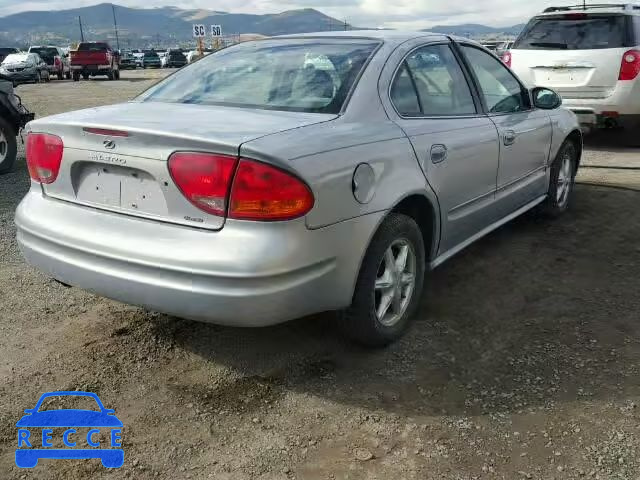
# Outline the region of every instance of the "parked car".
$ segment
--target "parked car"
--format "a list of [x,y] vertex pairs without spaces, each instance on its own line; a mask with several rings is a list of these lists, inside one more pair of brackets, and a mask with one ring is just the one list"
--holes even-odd
[[117,80],[120,78],[119,63],[119,54],[111,48],[109,44],[105,42],[81,42],[76,50],[70,52],[70,61],[73,79],[74,81],[78,81],[81,77],[86,80],[91,76],[106,76],[110,80]]
[[48,66],[38,54],[34,53],[19,53],[8,55],[0,65],[0,74],[12,81],[15,86],[22,83],[37,83],[50,81],[50,76]]
[[264,326],[327,310],[341,310],[340,325],[355,339],[369,345],[386,345],[405,332],[422,296],[425,273],[497,227],[536,207],[553,216],[567,211],[582,150],[581,132],[574,114],[562,108],[559,96],[545,87],[530,90],[494,55],[473,41],[443,35],[381,31],[319,33],[242,43],[219,51],[165,78],[131,102],[58,115],[30,122],[25,153],[34,183],[16,211],[17,241],[27,261],[62,282],[119,300],[190,319],[241,326]]
[[181,68],[188,64],[187,59],[183,53],[179,51],[171,51],[167,54],[164,66],[166,68]]
[[7,55],[15,53],[20,53],[20,49],[13,47],[0,47],[0,63],[2,62]]
[[71,74],[68,56],[61,48],[54,46],[33,46],[28,49],[29,53],[37,53],[47,64],[50,76],[57,77],[60,81],[64,78],[71,79]]
[[134,57],[137,67],[143,68],[142,67],[142,60],[144,56],[144,53],[140,51],[133,51],[132,54]]
[[150,51],[144,53],[142,60],[142,67],[146,69],[147,68],[161,68],[161,61],[159,55],[154,51]]
[[135,57],[130,53],[123,53],[120,58],[120,70],[134,69],[134,70],[138,67]]
[[9,172],[12,168],[16,159],[17,153],[17,136],[25,125],[30,121],[34,119],[34,114],[29,112],[26,107],[22,104],[21,98],[15,94],[13,86],[13,80],[0,73],[0,174]]
[[640,5],[590,5],[584,7],[550,7],[529,22],[510,50],[503,57],[506,63],[530,86],[545,86],[553,88],[562,95],[564,105],[576,113],[581,124],[587,129],[599,128],[623,127],[627,133],[627,140],[639,143],[640,126]]

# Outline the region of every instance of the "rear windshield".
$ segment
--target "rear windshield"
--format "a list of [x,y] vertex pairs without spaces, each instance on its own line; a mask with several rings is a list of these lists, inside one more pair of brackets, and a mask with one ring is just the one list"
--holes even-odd
[[170,58],[175,58],[182,59],[186,57],[182,54],[183,53],[178,52],[171,52],[169,55]]
[[78,51],[106,51],[109,49],[108,48],[107,44],[103,43],[81,43],[78,48]]
[[629,37],[627,29],[627,17],[622,15],[589,15],[574,13],[556,17],[544,17],[534,18],[525,28],[513,46],[514,49],[554,49],[577,50],[617,48],[623,48],[629,46]]
[[365,64],[379,44],[371,40],[301,39],[249,42],[221,50],[205,57],[164,80],[140,96],[138,100],[232,106],[266,109],[326,113],[339,113]]
[[13,53],[16,53],[17,50],[15,48],[11,48],[3,47],[1,48],[0,49],[0,55],[5,55]]
[[58,55],[58,53],[57,49],[53,48],[43,47],[33,47],[28,51],[31,53],[35,53],[39,55],[43,58],[50,57],[54,57]]
[[145,52],[144,55],[145,58],[157,58],[158,56],[158,54],[154,52]]

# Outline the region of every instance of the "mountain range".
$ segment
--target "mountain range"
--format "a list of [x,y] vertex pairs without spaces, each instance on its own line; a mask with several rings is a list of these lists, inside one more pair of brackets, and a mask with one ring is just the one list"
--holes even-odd
[[[119,39],[121,47],[141,47],[149,45],[172,45],[192,42],[192,24],[222,25],[223,34],[257,33],[267,36],[318,31],[352,29],[351,25],[331,17],[311,8],[291,10],[275,14],[242,14],[200,9],[182,9],[174,7],[144,8],[131,8],[115,5]],[[81,40],[79,17],[82,23],[85,40],[107,40],[115,44],[112,3],[104,3],[93,6],[57,11],[28,11],[0,18],[0,46],[26,46],[36,44],[68,45]],[[481,25],[468,24],[453,26],[435,26],[428,31],[466,36],[501,34],[513,35],[521,29],[522,25],[506,28],[494,28]]]

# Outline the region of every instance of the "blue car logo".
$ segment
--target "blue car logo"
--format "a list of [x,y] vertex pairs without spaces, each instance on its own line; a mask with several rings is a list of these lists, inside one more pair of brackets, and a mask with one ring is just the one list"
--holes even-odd
[[[124,462],[124,453],[121,447],[121,435],[123,424],[115,415],[114,409],[106,409],[96,394],[88,392],[70,391],[47,392],[40,397],[34,408],[25,410],[26,414],[15,424],[18,428],[18,447],[15,452],[15,464],[21,468],[34,468],[40,459],[100,459],[105,468],[120,468]],[[44,401],[54,397],[62,397],[63,401],[71,397],[85,397],[80,400],[94,399],[98,410],[82,409],[74,409],[40,410]],[[107,441],[103,440],[106,433]],[[55,446],[54,443],[63,443]],[[53,448],[58,446],[66,448]]]

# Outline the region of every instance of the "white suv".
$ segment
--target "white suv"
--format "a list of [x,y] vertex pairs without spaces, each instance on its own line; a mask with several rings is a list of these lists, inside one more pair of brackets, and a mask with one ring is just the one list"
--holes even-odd
[[609,5],[550,7],[529,22],[510,50],[503,55],[503,61],[513,69],[520,78],[531,86],[544,86],[552,88],[562,95],[564,106],[576,113],[582,126],[587,129],[598,127],[623,127],[629,134],[629,138],[640,133],[640,6],[636,5]]

